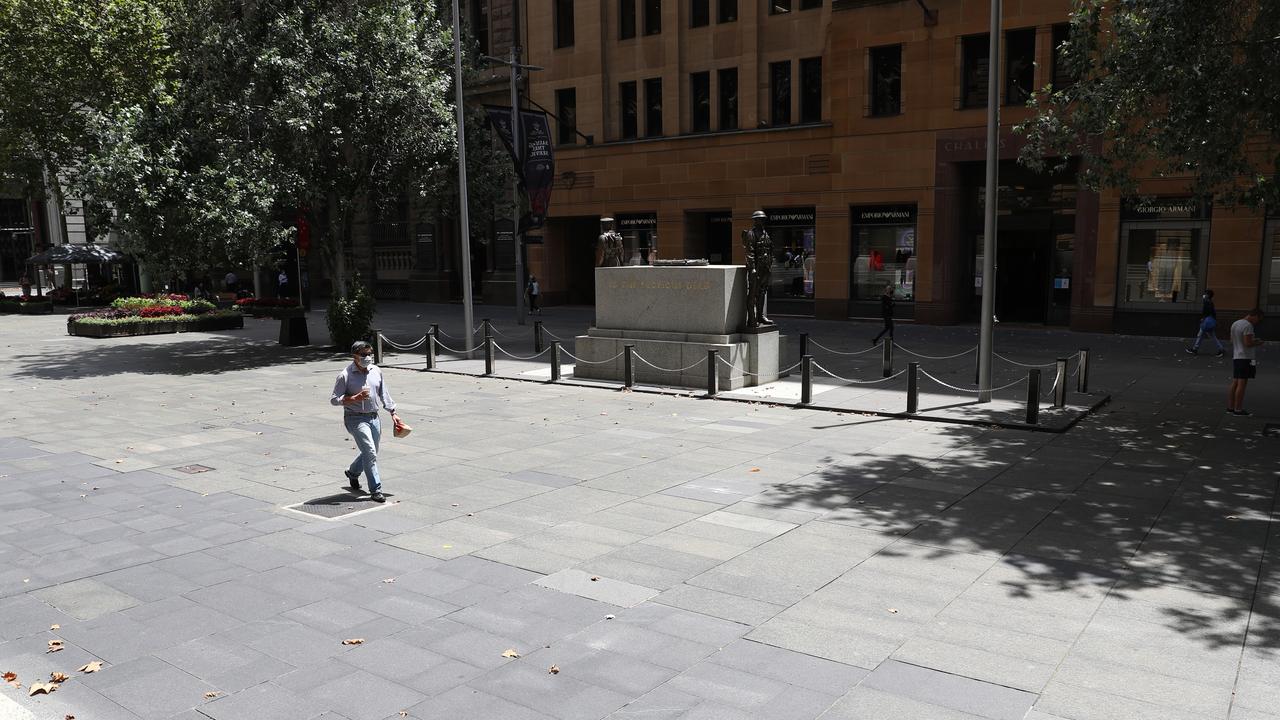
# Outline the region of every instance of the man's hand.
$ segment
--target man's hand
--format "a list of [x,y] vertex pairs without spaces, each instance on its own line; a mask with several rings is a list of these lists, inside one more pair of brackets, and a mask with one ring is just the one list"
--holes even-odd
[[347,396],[344,401],[346,403],[352,403],[361,401],[370,396],[370,391],[367,387],[355,394]]

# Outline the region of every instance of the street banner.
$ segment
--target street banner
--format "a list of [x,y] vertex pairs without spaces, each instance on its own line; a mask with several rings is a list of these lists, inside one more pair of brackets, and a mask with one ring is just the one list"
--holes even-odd
[[541,228],[547,214],[554,177],[554,162],[549,123],[546,114],[540,111],[521,110],[521,138],[523,161],[516,154],[513,147],[510,108],[486,105],[485,109],[488,119],[511,157],[522,189],[527,198],[527,210],[521,218],[520,231]]

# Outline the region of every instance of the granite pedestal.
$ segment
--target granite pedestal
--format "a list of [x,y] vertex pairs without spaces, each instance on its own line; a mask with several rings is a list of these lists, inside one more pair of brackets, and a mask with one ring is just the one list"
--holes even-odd
[[575,363],[574,376],[581,378],[622,381],[624,377],[624,347],[629,344],[636,346],[635,376],[638,383],[697,388],[706,388],[708,350],[716,349],[723,362],[718,362],[719,387],[725,391],[777,381],[781,340],[776,326],[750,329],[745,327],[746,268],[742,266],[713,265],[709,266],[633,266],[596,269],[596,317],[594,326],[575,340],[575,355],[582,361]]

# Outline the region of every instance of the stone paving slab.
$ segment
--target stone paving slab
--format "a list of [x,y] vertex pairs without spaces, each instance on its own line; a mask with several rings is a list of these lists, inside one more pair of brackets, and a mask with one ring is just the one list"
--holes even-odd
[[[384,444],[380,458],[391,503],[335,522],[296,515],[283,507],[342,490],[340,471],[354,452],[325,398],[341,355],[274,346],[274,323],[251,321],[243,331],[102,341],[61,336],[60,317],[6,318],[32,362],[0,373],[0,393],[40,393],[42,408],[66,421],[53,433],[31,426],[20,403],[0,411],[0,528],[0,668],[28,683],[58,670],[75,676],[48,698],[0,685],[0,718],[20,707],[39,718],[392,720],[399,717],[840,719],[845,718],[1268,718],[1280,693],[1280,594],[1274,468],[1280,442],[1261,436],[1280,392],[1263,377],[1249,389],[1256,418],[1228,418],[1219,411],[1225,365],[1183,355],[1177,341],[1000,329],[1001,353],[1027,363],[1086,344],[1095,349],[1094,383],[1114,400],[1067,432],[1057,435],[696,398],[697,393],[651,393],[386,369],[396,397],[418,432]],[[973,329],[910,327],[898,341],[926,355],[962,352]],[[457,308],[381,304],[379,326],[408,335],[424,312],[450,316]],[[824,358],[823,366],[849,378],[878,373],[878,358]],[[850,324],[793,321],[836,349]],[[891,396],[832,385],[817,396],[887,403]],[[547,328],[570,338],[590,317],[566,309]],[[962,360],[929,371],[961,386],[973,368]],[[521,347],[526,329],[499,323],[508,348]],[[72,672],[91,659],[105,662],[98,674]],[[194,475],[174,469],[198,464],[214,468]]]

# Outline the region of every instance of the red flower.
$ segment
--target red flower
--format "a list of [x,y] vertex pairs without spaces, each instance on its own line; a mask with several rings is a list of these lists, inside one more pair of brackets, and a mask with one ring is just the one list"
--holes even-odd
[[158,305],[141,308],[139,315],[144,318],[157,317],[161,317],[184,314],[184,310],[180,306],[172,305],[170,306]]

